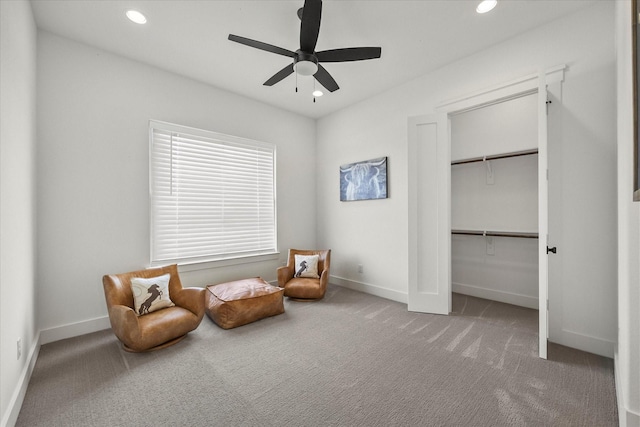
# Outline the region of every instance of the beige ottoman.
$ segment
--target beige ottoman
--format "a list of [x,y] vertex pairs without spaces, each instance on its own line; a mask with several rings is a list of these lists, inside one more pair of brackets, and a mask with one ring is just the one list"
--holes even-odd
[[254,322],[263,318],[280,314],[284,312],[283,297],[284,289],[270,285],[260,277],[207,286],[206,299],[206,313],[217,325],[224,329],[228,329]]

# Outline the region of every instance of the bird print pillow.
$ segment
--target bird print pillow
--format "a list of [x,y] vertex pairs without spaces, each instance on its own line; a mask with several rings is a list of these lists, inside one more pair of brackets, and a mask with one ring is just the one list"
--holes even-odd
[[318,255],[299,255],[294,255],[295,259],[295,266],[294,277],[313,278],[319,278],[318,271]]
[[134,310],[138,316],[144,315],[163,308],[170,307],[175,305],[171,300],[169,294],[169,288],[170,274],[166,274],[161,276],[152,278],[131,278],[131,284],[134,300]]

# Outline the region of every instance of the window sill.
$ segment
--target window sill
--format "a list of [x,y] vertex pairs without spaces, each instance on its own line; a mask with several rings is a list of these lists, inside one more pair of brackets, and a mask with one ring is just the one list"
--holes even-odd
[[[242,257],[231,258],[215,260],[191,261],[174,261],[178,264],[180,272],[185,272],[209,269],[252,263],[278,260],[280,256],[280,252],[275,252],[271,253],[258,255],[253,255]],[[150,266],[153,267],[160,266],[160,263],[154,263]],[[166,265],[167,263],[161,264]]]

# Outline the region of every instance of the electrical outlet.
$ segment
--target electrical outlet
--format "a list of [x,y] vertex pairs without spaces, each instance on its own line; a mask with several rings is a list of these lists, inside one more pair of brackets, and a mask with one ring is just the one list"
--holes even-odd
[[363,273],[363,266],[362,264],[358,264],[358,273]]
[[21,338],[18,338],[17,343],[17,360],[20,360],[22,351],[21,344]]

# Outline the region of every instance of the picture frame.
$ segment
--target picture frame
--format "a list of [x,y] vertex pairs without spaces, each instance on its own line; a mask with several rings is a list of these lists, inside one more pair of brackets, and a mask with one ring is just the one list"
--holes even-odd
[[387,162],[387,157],[380,157],[378,158],[347,164],[340,166],[340,201],[350,201],[380,199],[386,199],[388,195]]

